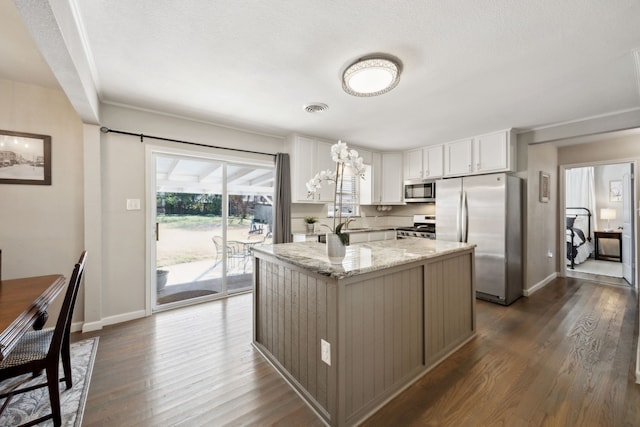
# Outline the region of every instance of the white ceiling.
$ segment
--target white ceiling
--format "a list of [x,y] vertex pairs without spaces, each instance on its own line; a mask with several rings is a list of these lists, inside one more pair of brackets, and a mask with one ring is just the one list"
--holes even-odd
[[[448,141],[505,128],[531,129],[553,124],[640,108],[640,78],[635,50],[640,48],[640,0],[498,0],[396,1],[382,0],[314,1],[292,0],[254,1],[228,0],[135,1],[119,0],[49,1],[60,27],[74,26],[84,47],[67,46],[82,76],[78,51],[83,51],[92,83],[100,102],[127,105],[277,135],[295,132],[335,139],[382,150],[397,150]],[[20,20],[11,0],[0,0],[0,77],[51,86],[53,78]],[[355,98],[341,91],[341,72],[356,58],[376,52],[392,54],[404,63],[400,84],[392,92],[373,98]],[[40,49],[74,105],[74,91],[67,90],[69,74],[62,71],[54,50],[44,41],[55,39],[47,25],[39,26],[29,0],[15,0]],[[329,111],[313,114],[303,111],[303,105],[315,102],[328,103]],[[64,20],[59,11],[63,2],[76,19]]]

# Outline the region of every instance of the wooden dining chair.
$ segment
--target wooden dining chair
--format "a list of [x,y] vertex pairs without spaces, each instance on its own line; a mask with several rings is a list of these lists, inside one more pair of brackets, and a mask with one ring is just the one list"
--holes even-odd
[[[4,411],[13,396],[22,393],[44,387],[48,388],[52,413],[22,425],[23,427],[35,425],[52,418],[55,427],[60,426],[62,422],[58,382],[65,382],[66,389],[70,389],[72,385],[69,342],[70,326],[76,299],[86,263],[87,253],[84,251],[74,269],[66,291],[61,310],[54,329],[35,331],[29,332],[22,337],[16,346],[0,364],[0,381],[31,373],[35,377],[40,375],[44,369],[46,373],[46,382],[31,386],[20,388],[24,383],[32,379],[30,378],[11,387],[9,391],[2,392],[0,398],[6,398],[0,413]],[[64,378],[59,379],[59,365],[61,356],[63,363]]]

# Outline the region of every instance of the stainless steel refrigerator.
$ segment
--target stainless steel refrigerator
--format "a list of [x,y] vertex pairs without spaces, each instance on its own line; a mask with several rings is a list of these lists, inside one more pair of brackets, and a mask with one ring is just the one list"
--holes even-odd
[[476,244],[475,254],[476,264],[476,297],[505,305],[510,304],[522,295],[522,187],[521,180],[517,177],[505,174],[491,174],[439,180],[436,185],[436,239],[443,240],[465,242]]

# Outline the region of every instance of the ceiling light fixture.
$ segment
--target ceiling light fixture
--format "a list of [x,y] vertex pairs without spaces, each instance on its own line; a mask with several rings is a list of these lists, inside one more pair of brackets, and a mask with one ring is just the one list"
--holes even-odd
[[388,92],[398,85],[402,68],[399,60],[390,56],[384,55],[371,55],[359,59],[347,67],[343,73],[342,78],[342,84],[344,91],[354,96],[365,97],[377,96]]

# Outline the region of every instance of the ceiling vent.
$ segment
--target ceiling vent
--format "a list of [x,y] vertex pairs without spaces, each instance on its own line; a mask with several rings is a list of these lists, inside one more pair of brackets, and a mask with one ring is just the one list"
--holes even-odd
[[321,103],[314,103],[312,104],[308,104],[303,107],[304,110],[309,113],[319,113],[328,110],[328,105]]

